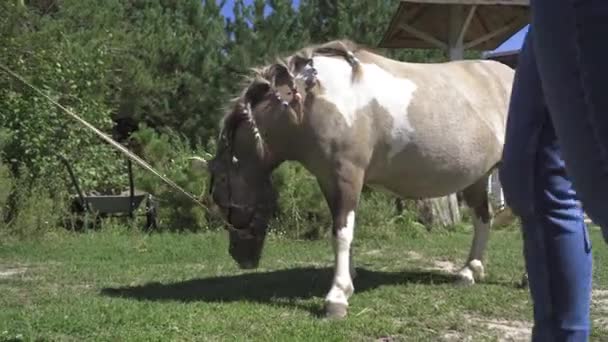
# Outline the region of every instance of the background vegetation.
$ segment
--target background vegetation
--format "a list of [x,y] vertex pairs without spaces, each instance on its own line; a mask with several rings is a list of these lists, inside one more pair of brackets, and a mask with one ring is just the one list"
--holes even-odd
[[[375,47],[385,30],[398,2],[375,0],[302,0],[297,10],[286,0],[256,0],[251,6],[236,0],[233,20],[228,20],[220,13],[221,5],[215,1],[177,0],[10,0],[0,2],[0,62],[23,76],[93,124],[128,146],[189,191],[202,195],[206,183],[204,177],[188,170],[186,156],[212,150],[222,107],[238,90],[239,80],[248,69],[308,44],[339,38],[347,38]],[[90,191],[118,192],[127,186],[125,159],[46,101],[4,73],[0,73],[0,232],[20,236],[28,236],[55,227],[68,216],[68,193],[71,189],[66,170],[56,157],[61,154],[70,160],[83,188]],[[310,237],[320,236],[330,220],[315,181],[298,166],[289,164],[282,167],[274,176],[281,193],[281,211],[274,225],[279,233]],[[173,192],[152,175],[136,167],[136,186],[159,197],[160,229],[173,230],[213,229],[207,216],[186,199]],[[403,220],[415,222],[415,213],[396,211],[393,197],[375,193],[364,198],[362,219],[370,224],[403,226]],[[397,59],[412,61],[436,61],[444,59],[442,52],[402,49],[382,52]],[[272,8],[271,14],[265,15],[264,6]]]

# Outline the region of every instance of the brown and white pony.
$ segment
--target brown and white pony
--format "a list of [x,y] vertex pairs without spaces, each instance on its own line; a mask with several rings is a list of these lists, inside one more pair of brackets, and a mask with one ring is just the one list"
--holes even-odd
[[354,293],[350,246],[354,236],[357,207],[364,184],[381,189],[401,197],[414,199],[438,197],[462,191],[466,203],[474,211],[474,234],[469,256],[459,275],[464,283],[472,284],[484,277],[483,256],[488,238],[491,218],[487,190],[488,175],[500,162],[504,141],[506,117],[514,71],[507,66],[494,61],[472,60],[430,64],[405,63],[386,58],[348,41],[334,41],[306,48],[278,62],[256,70],[243,91],[224,118],[216,155],[209,161],[199,158],[211,175],[211,196],[230,224],[230,253],[242,268],[257,268],[263,247],[268,222],[276,202],[276,195],[270,181],[271,172],[284,161],[297,161],[316,177],[333,217],[334,279],[326,298],[326,313],[332,317],[346,317],[349,297]]

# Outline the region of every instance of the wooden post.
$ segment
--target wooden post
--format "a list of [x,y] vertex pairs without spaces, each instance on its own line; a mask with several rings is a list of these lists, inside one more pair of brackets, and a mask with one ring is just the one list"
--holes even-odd
[[460,60],[464,58],[464,51],[463,44],[464,34],[461,30],[465,29],[464,24],[465,19],[464,16],[464,5],[454,5],[449,7],[449,13],[448,46],[448,55],[450,60]]
[[436,227],[441,227],[445,228],[452,227],[461,221],[461,217],[457,194],[453,194],[443,197],[419,200],[416,204],[420,221],[429,228]]

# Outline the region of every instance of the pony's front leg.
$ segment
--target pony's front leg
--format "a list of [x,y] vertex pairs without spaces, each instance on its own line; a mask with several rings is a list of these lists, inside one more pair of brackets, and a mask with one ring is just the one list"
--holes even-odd
[[332,240],[335,257],[334,276],[332,286],[326,297],[326,313],[329,318],[344,318],[347,314],[348,300],[354,292],[354,287],[351,276],[350,269],[350,246],[352,242],[354,234],[355,216],[355,211],[353,209],[347,213],[345,218],[341,220],[344,224],[338,229],[334,228]]
[[334,189],[334,193],[329,196],[334,200],[330,201],[333,218],[332,241],[335,259],[334,270],[334,274],[332,286],[325,299],[325,309],[327,317],[332,318],[343,318],[347,316],[348,300],[354,292],[354,287],[352,279],[353,274],[351,269],[352,265],[351,246],[354,236],[356,209],[361,189],[361,177],[354,177],[355,179],[348,178],[340,180]]

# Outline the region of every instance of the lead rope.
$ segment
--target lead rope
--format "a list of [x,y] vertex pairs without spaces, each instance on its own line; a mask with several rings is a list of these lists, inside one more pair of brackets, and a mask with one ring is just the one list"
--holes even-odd
[[[210,209],[193,195],[185,190],[162,174],[155,170],[152,166],[104,133],[77,115],[67,108],[57,102],[38,88],[31,84],[25,79],[2,64],[0,64],[0,69],[1,69],[33,90],[42,96],[50,102],[59,108],[71,117],[92,131],[105,141],[125,155],[130,159],[161,179],[164,182],[171,187],[184,195],[208,212],[213,213]],[[234,229],[228,221],[220,215],[215,215],[221,218],[229,230]]]

